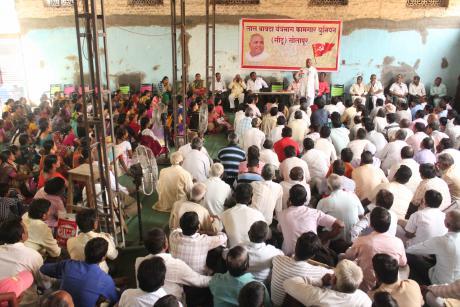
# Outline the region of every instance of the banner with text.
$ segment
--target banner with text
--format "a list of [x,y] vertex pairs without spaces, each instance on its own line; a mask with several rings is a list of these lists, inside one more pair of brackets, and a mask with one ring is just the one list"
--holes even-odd
[[294,71],[304,66],[307,58],[311,58],[315,67],[320,71],[338,71],[338,66],[342,25],[342,21],[301,20],[259,19],[242,19],[240,25],[241,41],[240,55],[241,63],[241,68],[256,69],[283,70],[290,70]]

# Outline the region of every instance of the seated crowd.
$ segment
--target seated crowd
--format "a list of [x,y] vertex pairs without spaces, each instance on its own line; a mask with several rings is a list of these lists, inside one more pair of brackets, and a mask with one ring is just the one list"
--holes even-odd
[[[328,96],[326,90],[312,100],[297,94],[287,103],[271,98],[264,100],[256,92],[267,85],[263,79],[251,72],[247,85],[238,74],[227,87],[220,74],[216,75],[216,99],[206,100],[206,90],[199,74],[190,85],[189,97],[179,100],[179,123],[172,122],[171,87],[166,76],[158,86],[158,91],[125,97],[118,92],[113,95],[115,156],[111,157],[110,178],[128,173],[134,148],[139,145],[149,146],[156,156],[162,154],[175,133],[187,134],[189,142],[169,155],[171,166],[161,169],[156,187],[158,198],[152,209],[169,214],[168,227],[148,229],[144,236],[145,256],[136,258],[129,269],[136,278],[131,288],[116,276],[118,251],[112,235],[101,231],[102,197],[98,195],[96,208],[89,208],[85,189],[77,185],[72,192],[82,207],[76,212],[77,235],[63,242],[59,237],[59,221],[67,215],[68,171],[90,161],[98,163],[92,148],[95,141],[94,132],[85,130],[82,117],[82,97],[57,97],[51,107],[46,99],[33,112],[24,100],[6,102],[0,124],[0,258],[0,301],[11,296],[22,306],[240,306],[244,307],[279,306],[460,306],[460,118],[439,77],[428,96],[418,76],[407,88],[399,74],[386,96],[380,83],[374,74],[366,86],[360,76],[350,90],[350,101]],[[138,215],[131,189],[111,181],[109,188],[124,195],[118,206],[125,218]],[[228,142],[213,159],[205,147],[205,133],[217,133],[225,130]],[[232,125],[222,109],[227,101],[231,110],[237,110]]]

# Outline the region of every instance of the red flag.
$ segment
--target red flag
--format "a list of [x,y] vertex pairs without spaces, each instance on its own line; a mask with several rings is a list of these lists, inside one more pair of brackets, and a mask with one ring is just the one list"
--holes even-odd
[[314,43],[316,44],[312,44],[313,52],[315,57],[319,57],[330,51],[331,51],[335,44],[333,43]]

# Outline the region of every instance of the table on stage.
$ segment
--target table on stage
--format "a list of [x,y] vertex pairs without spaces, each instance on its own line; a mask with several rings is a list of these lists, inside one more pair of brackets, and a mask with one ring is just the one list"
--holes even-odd
[[278,96],[276,95],[285,96],[294,96],[295,94],[295,92],[287,91],[277,91],[275,92],[255,92],[254,94],[261,96]]

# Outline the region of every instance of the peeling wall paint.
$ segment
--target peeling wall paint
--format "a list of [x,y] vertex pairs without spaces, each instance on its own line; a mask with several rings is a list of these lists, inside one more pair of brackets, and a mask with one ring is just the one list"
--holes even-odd
[[[439,29],[421,29],[416,27],[411,30],[399,30],[390,25],[388,29],[368,28],[358,28],[358,22],[354,21],[356,27],[347,28],[345,22],[341,50],[341,58],[345,63],[338,72],[329,74],[330,82],[350,85],[358,75],[363,75],[366,83],[371,73],[375,73],[387,84],[396,73],[402,73],[407,80],[415,74],[420,75],[427,86],[439,75],[443,78],[448,87],[450,94],[454,95],[460,68],[460,28],[455,27]],[[172,63],[170,35],[170,27],[163,26],[113,26],[108,28],[108,47],[111,81],[113,89],[130,77],[145,83],[151,82],[156,83],[164,76],[172,76],[171,67]],[[38,91],[48,91],[50,83],[79,83],[77,48],[74,27],[46,28],[30,30],[23,34],[24,56],[31,71],[27,82],[34,82],[37,89],[30,97],[36,99],[42,94]],[[216,70],[222,73],[227,82],[237,73],[248,75],[250,71],[239,69],[238,39],[239,35],[238,24],[217,24],[216,33]],[[188,57],[190,61],[189,70],[189,79],[198,72],[205,76],[205,25],[200,25],[187,28]],[[291,72],[267,72],[259,71],[259,75],[270,76],[277,80],[291,79]],[[182,58],[179,49],[178,60]]]

